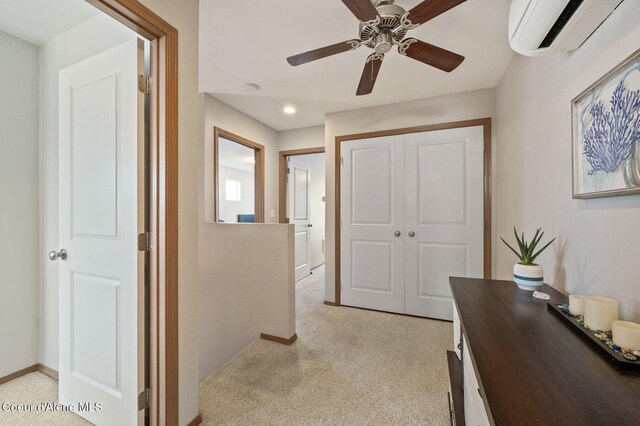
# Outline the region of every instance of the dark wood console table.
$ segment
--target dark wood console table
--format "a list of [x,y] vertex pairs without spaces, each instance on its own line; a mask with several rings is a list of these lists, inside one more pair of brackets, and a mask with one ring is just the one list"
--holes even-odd
[[[608,425],[619,424],[640,425],[640,372],[618,368],[573,331],[548,309],[546,301],[533,298],[531,292],[520,290],[512,281],[503,281],[450,277],[450,283],[464,341],[464,348],[468,353],[479,387],[469,394],[480,395],[489,423],[499,425]],[[546,284],[541,290],[551,296],[551,302],[568,303],[568,298]],[[464,385],[475,383],[464,375]]]

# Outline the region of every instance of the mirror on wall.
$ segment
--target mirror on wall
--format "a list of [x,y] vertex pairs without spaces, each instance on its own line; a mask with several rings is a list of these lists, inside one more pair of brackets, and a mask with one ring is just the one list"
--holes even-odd
[[263,146],[220,129],[216,129],[215,145],[216,169],[216,221],[220,223],[254,223],[263,222],[263,204],[262,200],[263,186]]

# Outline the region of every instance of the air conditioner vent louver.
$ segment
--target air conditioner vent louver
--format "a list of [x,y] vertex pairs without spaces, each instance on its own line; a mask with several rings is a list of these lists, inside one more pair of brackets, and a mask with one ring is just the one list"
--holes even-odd
[[617,7],[624,0],[512,0],[509,19],[509,41],[513,50],[523,55],[532,57],[548,55],[557,52],[563,52],[576,50],[586,41]]
[[547,48],[551,46],[557,37],[562,31],[571,18],[578,9],[584,0],[571,0],[567,5],[558,18],[538,48]]

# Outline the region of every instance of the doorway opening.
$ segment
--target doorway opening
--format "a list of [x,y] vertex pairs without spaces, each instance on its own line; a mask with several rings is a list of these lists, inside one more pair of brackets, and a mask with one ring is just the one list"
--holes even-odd
[[[0,340],[6,342],[0,362],[0,385],[11,386],[18,380],[30,380],[34,390],[49,389],[46,400],[33,402],[60,403],[69,409],[50,411],[52,423],[68,423],[88,420],[96,424],[177,423],[177,167],[177,31],[136,0],[76,0],[60,2],[32,0],[27,8],[7,6],[0,21],[0,45],[13,65],[3,70],[3,98],[0,102],[6,123],[0,127],[2,158],[12,162],[0,166],[0,195],[12,208],[4,210],[2,251],[13,255],[0,274],[0,280],[17,291],[1,305]],[[21,397],[20,385],[12,396]],[[26,398],[37,396],[28,391]]]
[[280,151],[280,188],[279,197],[280,223],[287,223],[294,224],[295,264],[295,278],[296,282],[312,274],[313,269],[323,266],[325,259],[325,158],[324,147],[285,151]]

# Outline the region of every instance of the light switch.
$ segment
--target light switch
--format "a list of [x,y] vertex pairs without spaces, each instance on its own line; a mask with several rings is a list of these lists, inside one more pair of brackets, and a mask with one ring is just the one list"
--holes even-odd
[[275,217],[275,210],[273,209],[271,209],[270,213],[270,217],[273,218]]

